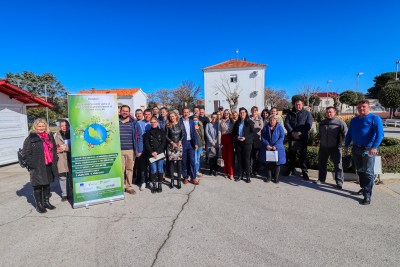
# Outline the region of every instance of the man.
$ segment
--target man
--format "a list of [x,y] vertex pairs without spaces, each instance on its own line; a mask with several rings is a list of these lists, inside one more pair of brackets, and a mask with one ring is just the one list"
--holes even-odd
[[140,121],[137,122],[137,127],[136,136],[138,144],[137,151],[136,149],[137,165],[137,175],[139,178],[140,191],[143,191],[149,183],[148,178],[148,170],[147,172],[148,164],[148,159],[144,153],[143,155],[143,137],[144,133],[151,129],[151,127],[150,120],[152,116],[152,112],[150,109],[146,109],[143,113],[143,115],[144,119]]
[[166,107],[162,107],[160,110],[160,116],[158,117],[159,127],[161,129],[165,130],[166,123],[167,121],[168,111]]
[[153,112],[153,116],[157,117],[158,119],[159,117],[159,110],[157,106],[154,106],[152,110]]
[[327,172],[327,164],[329,157],[330,157],[334,165],[335,173],[335,178],[336,184],[338,189],[342,189],[344,178],[342,164],[342,148],[343,142],[347,133],[347,126],[345,122],[340,119],[336,117],[336,109],[332,106],[326,108],[326,118],[320,122],[319,126],[320,140],[320,146],[318,156],[319,173],[318,178],[315,182],[317,184],[325,183]]
[[251,155],[251,174],[252,176],[256,176],[258,172],[259,162],[258,164],[259,153],[261,145],[261,132],[264,126],[264,123],[262,118],[258,113],[258,107],[254,105],[251,109],[250,121],[251,120],[254,124],[254,128],[255,132],[253,137],[253,141]]
[[143,119],[143,113],[142,109],[136,109],[135,112],[135,116],[137,121],[142,121]]
[[296,159],[299,155],[300,166],[302,171],[303,179],[307,181],[309,180],[307,165],[306,161],[307,151],[307,144],[309,136],[309,132],[312,126],[313,122],[313,118],[310,112],[304,109],[304,104],[302,100],[297,100],[294,104],[293,110],[288,113],[286,117],[284,122],[287,133],[289,140],[289,153],[288,171],[285,175],[290,175],[290,173],[294,174]]
[[183,108],[183,113],[182,118],[179,120],[183,127],[183,133],[182,148],[183,148],[182,159],[184,184],[188,184],[188,177],[190,176],[192,184],[198,185],[200,183],[196,180],[195,165],[195,152],[198,148],[198,142],[193,120],[189,118],[190,113],[189,108]]
[[198,106],[195,106],[193,109],[193,116],[192,114],[189,118],[193,120],[194,115],[195,116],[199,117],[200,115],[200,111]]
[[133,169],[135,161],[134,146],[134,131],[136,122],[130,118],[130,107],[126,105],[122,105],[120,111],[120,122],[119,120],[120,135],[121,151],[122,167],[124,175],[124,183],[125,191],[131,194],[135,194],[136,193],[134,189],[132,184],[133,174]]
[[210,122],[209,118],[205,115],[205,109],[203,108],[199,108],[199,119],[202,123],[204,128],[204,130],[207,124],[208,123]]
[[371,202],[372,189],[374,184],[374,165],[378,147],[381,143],[384,136],[383,123],[380,117],[374,114],[370,113],[369,100],[360,100],[357,105],[358,115],[351,120],[348,132],[347,133],[345,143],[345,153],[347,156],[349,144],[353,143],[351,155],[353,159],[360,182],[360,185],[364,198],[359,204],[365,205],[369,205]]

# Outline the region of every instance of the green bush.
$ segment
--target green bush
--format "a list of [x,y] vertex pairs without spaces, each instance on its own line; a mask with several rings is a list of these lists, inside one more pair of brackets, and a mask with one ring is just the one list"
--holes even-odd
[[[382,158],[382,168],[383,173],[400,173],[400,140],[395,138],[385,137],[384,138],[380,146],[377,151]],[[318,155],[319,147],[313,146],[309,146],[307,149],[307,156],[308,168],[318,170]],[[334,170],[332,162],[329,159],[327,167],[328,171],[332,171]],[[354,172],[354,170],[345,170],[345,172]],[[295,167],[300,167],[297,163]],[[286,153],[288,153],[287,148],[286,146]],[[351,147],[349,149],[351,152]]]

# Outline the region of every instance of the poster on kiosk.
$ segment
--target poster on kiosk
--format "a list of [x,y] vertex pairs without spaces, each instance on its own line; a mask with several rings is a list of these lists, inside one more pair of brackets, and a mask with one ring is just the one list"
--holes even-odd
[[92,94],[88,95],[68,95],[68,103],[71,138],[72,177],[73,189],[73,208],[84,207],[90,205],[120,200],[124,198],[124,191],[121,156],[117,96],[114,94],[105,94],[103,95]]

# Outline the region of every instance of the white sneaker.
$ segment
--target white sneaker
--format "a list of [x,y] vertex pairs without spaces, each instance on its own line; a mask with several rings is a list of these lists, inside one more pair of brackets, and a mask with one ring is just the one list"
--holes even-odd
[[139,189],[141,190],[139,191],[141,191],[145,190],[146,186],[146,185],[147,184],[143,183],[142,184]]
[[202,177],[202,174],[199,172],[197,172],[196,176],[198,177]]

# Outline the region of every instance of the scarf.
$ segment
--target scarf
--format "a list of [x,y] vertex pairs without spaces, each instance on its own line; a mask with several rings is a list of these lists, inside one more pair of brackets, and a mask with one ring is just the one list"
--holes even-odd
[[44,150],[45,164],[48,165],[52,163],[53,159],[53,152],[52,154],[53,145],[50,139],[50,137],[48,133],[44,132],[45,133],[37,133],[38,136],[42,139],[43,143]]

